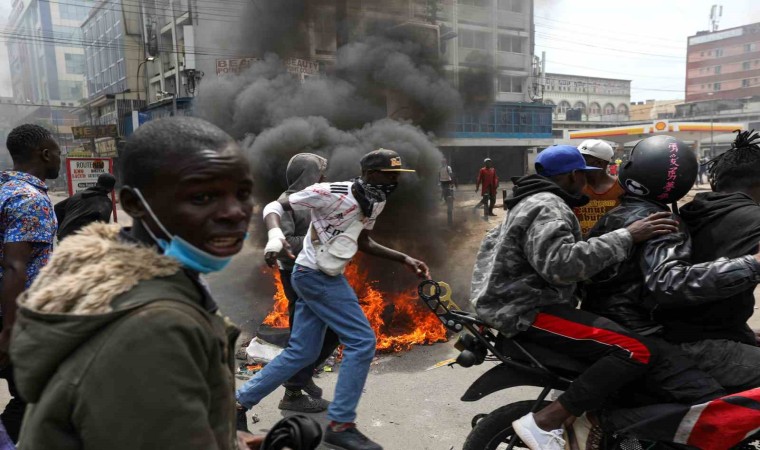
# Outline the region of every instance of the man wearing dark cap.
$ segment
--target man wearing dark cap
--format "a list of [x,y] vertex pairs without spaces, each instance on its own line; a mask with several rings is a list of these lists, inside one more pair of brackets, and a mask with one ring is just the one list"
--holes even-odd
[[375,352],[375,335],[358,302],[357,297],[343,275],[343,269],[357,250],[404,264],[421,278],[429,278],[429,270],[424,263],[409,256],[376,243],[369,235],[388,197],[396,187],[399,174],[413,170],[404,169],[399,155],[392,150],[380,149],[369,153],[361,159],[362,176],[352,181],[315,184],[266,206],[263,213],[269,238],[265,251],[266,262],[272,267],[282,251],[293,257],[281,228],[281,216],[288,210],[309,210],[311,214],[310,231],[296,260],[291,279],[292,285],[299,297],[296,303],[294,324],[288,347],[237,392],[238,403],[248,410],[304,367],[313,363],[321,349],[326,329],[331,328],[344,346],[344,357],[335,391],[335,397],[328,409],[329,424],[323,442],[330,448],[350,450],[377,450],[383,448],[358,431],[355,424],[356,410]]
[[644,375],[657,359],[657,354],[646,340],[607,319],[577,309],[576,284],[609,266],[624,261],[635,243],[676,230],[676,223],[663,214],[656,214],[623,228],[587,241],[582,240],[580,225],[571,208],[584,205],[589,199],[581,194],[586,184],[586,172],[601,170],[588,166],[577,148],[570,146],[551,146],[538,155],[535,166],[537,174],[523,177],[516,182],[513,196],[506,205],[510,211],[502,225],[489,232],[481,245],[473,275],[471,299],[479,316],[509,337],[554,349],[590,365],[556,401],[535,414],[531,413],[513,423],[514,430],[530,449],[564,450],[561,427],[567,419],[599,408],[606,399],[624,385]]
[[56,204],[54,209],[59,225],[57,239],[61,240],[67,236],[74,233],[89,224],[98,221],[106,223],[110,221],[113,204],[110,195],[115,185],[115,178],[110,174],[106,173],[99,176],[96,185],[75,194],[71,197]]

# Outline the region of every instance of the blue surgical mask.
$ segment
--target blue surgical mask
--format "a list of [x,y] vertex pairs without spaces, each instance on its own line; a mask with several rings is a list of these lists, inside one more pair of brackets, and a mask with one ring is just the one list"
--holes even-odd
[[144,220],[141,220],[143,226],[152,238],[163,251],[163,255],[173,258],[179,262],[185,267],[200,273],[207,273],[220,271],[228,265],[233,257],[218,257],[210,254],[200,249],[178,236],[170,233],[159,220],[141,193],[139,189],[134,188],[134,191],[143,204],[153,220],[170,240],[158,238],[150,229]]

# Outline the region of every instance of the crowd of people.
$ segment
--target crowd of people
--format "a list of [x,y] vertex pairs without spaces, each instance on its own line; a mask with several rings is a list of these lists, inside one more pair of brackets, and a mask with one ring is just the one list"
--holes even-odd
[[[279,408],[304,413],[327,411],[328,427],[298,434],[301,444],[282,440],[280,448],[313,448],[320,440],[331,449],[377,450],[383,447],[356,428],[357,409],[375,352],[376,337],[342,271],[358,251],[402,264],[422,280],[431,277],[425,262],[374,241],[371,231],[404,173],[412,172],[395,151],[380,148],[361,157],[361,176],[348,181],[325,181],[329,160],[312,153],[297,153],[286,166],[287,191],[262,209],[268,238],[263,261],[279,270],[289,305],[291,335],[284,351],[235,392],[234,351],[239,332],[220,312],[202,275],[223,270],[246,241],[253,210],[253,176],[238,143],[218,127],[197,118],[180,117],[152,121],[135,130],[121,155],[119,203],[134,222],[128,229],[108,224],[115,178],[103,175],[93,187],[53,207],[44,180],[57,178],[62,154],[51,134],[40,126],[23,124],[8,135],[7,146],[15,166],[0,175],[0,280],[0,376],[6,379],[12,399],[0,417],[8,438],[24,449],[273,449],[272,438],[250,434],[246,413],[280,386],[286,387]],[[516,180],[503,222],[487,234],[475,263],[471,299],[478,316],[508,338],[561,350],[588,367],[552,404],[511,424],[522,441],[532,450],[564,450],[563,428],[575,421],[614,429],[616,418],[595,414],[621,389],[638,380],[654,401],[692,405],[760,386],[760,349],[747,321],[754,311],[754,289],[760,281],[760,135],[740,132],[731,150],[706,163],[687,144],[666,135],[638,142],[621,168],[610,145],[599,140],[547,147],[536,158],[535,173]],[[328,401],[313,380],[314,367],[330,355],[343,344],[343,358],[333,399]],[[489,158],[476,179],[486,213],[492,215],[499,179]],[[679,210],[675,205],[694,185],[701,164],[713,191],[703,192]],[[438,180],[446,190],[456,184],[451,167],[442,159]],[[289,421],[289,427],[314,427]]]

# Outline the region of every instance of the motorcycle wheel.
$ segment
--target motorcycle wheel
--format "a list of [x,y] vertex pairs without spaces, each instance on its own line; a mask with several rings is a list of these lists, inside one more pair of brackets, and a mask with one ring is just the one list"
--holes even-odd
[[[463,446],[463,450],[495,450],[506,449],[510,440],[514,435],[511,423],[530,412],[535,402],[534,400],[517,402],[498,408],[480,420],[469,434]],[[518,439],[514,449],[526,449],[529,448]],[[546,407],[551,402],[545,401],[539,407],[539,409]]]

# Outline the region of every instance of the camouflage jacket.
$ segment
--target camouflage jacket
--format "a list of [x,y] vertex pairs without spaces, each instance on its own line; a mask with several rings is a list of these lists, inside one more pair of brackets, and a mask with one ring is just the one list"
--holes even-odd
[[529,327],[542,307],[559,304],[575,307],[577,303],[575,292],[577,283],[590,277],[606,267],[625,260],[632,246],[632,237],[627,230],[622,229],[588,241],[582,241],[580,226],[570,206],[556,193],[541,191],[520,200],[512,209],[502,224],[488,233],[481,244],[472,279],[471,302],[480,317],[506,335],[512,336]]
[[[607,317],[629,329],[645,335],[659,333],[663,326],[656,320],[659,313],[667,314],[670,310],[701,306],[717,300],[727,299],[748,289],[753,289],[760,280],[760,264],[749,255],[731,259],[725,257],[697,264],[691,264],[691,240],[688,230],[681,220],[678,232],[654,238],[635,246],[632,257],[623,263],[610,267],[594,276],[589,283],[584,283],[582,309]],[[669,211],[667,206],[632,196],[622,196],[622,204],[608,213],[591,230],[589,237],[599,236],[625,227],[656,212]]]

